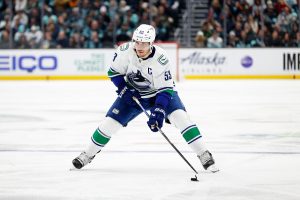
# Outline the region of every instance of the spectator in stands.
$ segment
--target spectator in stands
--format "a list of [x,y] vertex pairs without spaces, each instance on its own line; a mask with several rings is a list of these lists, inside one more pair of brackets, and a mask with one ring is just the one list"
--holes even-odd
[[[297,0],[286,0],[286,2],[290,8],[294,11],[297,11],[299,8],[297,2]],[[299,0],[298,1],[300,4]]]
[[56,48],[68,48],[69,46],[69,42],[64,31],[62,30],[61,30],[58,35],[57,39],[57,43]]
[[279,35],[279,32],[276,30],[275,29],[272,33],[271,37],[267,38],[267,46],[272,47],[281,47],[283,45]]
[[291,38],[295,39],[296,37],[296,35],[299,30],[299,24],[300,22],[297,22],[296,20],[294,21],[289,25],[291,26],[289,30],[290,30],[291,36]]
[[282,44],[283,47],[292,47],[293,46],[293,42],[290,38],[290,34],[287,32],[285,32],[283,37]]
[[26,11],[28,12],[32,11],[30,10],[34,8],[40,9],[42,7],[39,7],[39,2],[38,1],[40,0],[27,0]]
[[69,47],[72,48],[83,48],[84,46],[84,38],[80,33],[74,32],[71,36],[70,40],[69,41]]
[[15,11],[24,11],[26,7],[27,3],[27,0],[15,0]]
[[252,15],[254,16],[257,14],[255,13],[260,13],[264,11],[262,10],[264,10],[266,6],[265,4],[265,0],[255,0],[253,5],[252,8]]
[[248,18],[248,23],[250,27],[252,32],[256,34],[257,34],[259,29],[258,22],[252,15],[249,15]]
[[102,46],[102,42],[101,44],[100,40],[98,36],[98,33],[96,31],[92,31],[91,35],[89,39],[85,41],[84,46],[84,48],[101,48]]
[[155,21],[156,25],[156,40],[161,41],[167,40],[169,38],[171,25],[174,21],[172,17],[169,17],[164,14],[169,11],[166,10],[166,7],[163,5],[159,5],[158,8],[158,12],[157,16],[154,21]]
[[252,43],[254,42],[256,37],[256,33],[252,30],[249,24],[249,23],[246,22],[244,25],[244,30],[246,34],[246,42],[251,45],[253,45]]
[[[95,19],[92,19],[92,20],[87,27],[86,25],[85,28],[83,30],[82,35],[86,38],[84,39],[89,39],[92,33],[93,32],[97,32],[97,34],[100,30],[100,28],[99,21]],[[77,32],[81,30],[79,29],[75,29],[73,30]]]
[[221,21],[222,12],[222,8],[220,3],[219,0],[213,0],[211,4],[211,7],[208,14],[208,18],[211,18],[218,21]]
[[288,7],[284,7],[280,13],[279,14],[277,18],[277,22],[276,23],[279,27],[280,25],[281,30],[284,31],[288,31],[288,29],[290,22],[289,18],[291,17],[289,17],[290,13],[290,9]]
[[[275,47],[286,46],[286,47],[295,45],[296,35],[299,30],[299,15],[298,17],[299,10],[298,6],[299,0],[230,0],[226,0],[226,5],[223,10],[226,11],[226,32],[222,31],[221,38],[228,36],[226,46],[234,46],[233,34],[231,40],[229,34],[234,32],[239,41],[236,43],[236,47],[264,47],[273,46]],[[211,20],[212,16],[218,16],[218,12],[216,8],[218,4],[222,5],[222,1],[212,1],[209,15],[204,25],[203,23],[202,29],[204,36],[208,29],[208,21]],[[219,23],[223,23],[222,18],[214,17]],[[213,30],[216,30],[217,26],[213,25]]]
[[[42,45],[42,47],[53,48],[53,44],[58,47],[64,47],[71,46],[92,48],[92,46],[103,47],[112,47],[115,33],[118,33],[117,42],[121,40],[130,40],[133,28],[142,23],[149,23],[150,13],[157,33],[157,39],[162,41],[169,40],[178,24],[178,14],[184,6],[186,2],[182,0],[156,0],[152,5],[148,1],[120,0],[46,0],[43,5],[37,0],[13,0],[13,10],[9,9],[9,0],[4,0],[0,2],[0,34],[5,35],[12,36],[15,46],[26,47],[22,34],[26,36],[27,42],[30,46],[38,48]],[[227,22],[226,32],[222,31],[223,23],[223,1],[219,0],[213,0],[210,4],[209,15],[201,30],[205,38],[211,38],[215,29],[221,39],[228,37],[226,46],[233,46],[234,42],[233,35],[229,33],[235,33],[235,38],[244,38],[239,45],[262,46],[260,47],[271,45],[275,46],[282,45],[286,46],[298,44],[297,39],[299,28],[299,9],[297,4],[300,0],[226,0]],[[33,39],[28,37],[32,32],[32,27],[40,27],[40,31],[45,31],[44,42],[36,41],[37,36]],[[64,40],[63,46],[60,39],[60,32],[64,32],[65,38],[69,38],[67,44]],[[241,31],[245,31],[246,37],[241,35]],[[201,41],[199,45],[195,42],[196,46],[203,46]],[[22,35],[22,45],[19,42]],[[93,45],[93,41],[98,45]],[[44,12],[44,16],[40,15]],[[5,29],[6,33],[2,33]],[[275,41],[271,40],[275,37]],[[229,42],[231,36],[231,42]]]
[[251,45],[249,39],[247,38],[247,34],[245,30],[244,30],[239,34],[241,34],[236,46],[236,47],[241,48],[247,48],[251,47]]
[[233,48],[237,46],[237,40],[238,40],[234,31],[232,31],[234,30],[230,31],[228,40],[227,41],[227,47],[229,47]]
[[242,30],[242,23],[240,22],[236,22],[235,26],[234,31],[237,37],[240,38]]
[[133,13],[132,9],[130,7],[126,12],[126,13],[123,17],[123,23],[128,23],[131,29],[132,29],[138,26],[138,24],[139,18],[137,14]]
[[39,27],[37,26],[32,26],[29,32],[26,33],[27,40],[30,41],[32,40],[35,44],[34,46],[38,46],[37,47],[41,44],[43,36],[43,34]]
[[28,25],[29,27],[34,26],[40,26],[41,24],[41,19],[40,12],[38,8],[32,8],[29,12],[28,10],[29,15],[28,13],[29,19],[29,23]]
[[124,24],[122,24],[121,28],[117,30],[117,42],[120,43],[129,41],[132,38],[130,37],[132,34],[132,30],[130,28],[128,23]]
[[[138,24],[145,23],[149,23],[149,16],[152,15],[152,23],[156,25],[158,36],[161,40],[169,40],[175,29],[178,24],[178,14],[185,4],[185,0],[156,0],[151,7],[147,1],[121,0],[46,0],[42,2],[38,0],[14,0],[13,3],[14,10],[10,10],[8,5],[9,0],[4,0],[0,2],[0,33],[6,23],[5,18],[13,17],[12,28],[13,26],[13,38],[17,32],[18,34],[19,26],[25,26],[25,32],[31,31],[31,27],[38,27],[45,32],[45,42],[41,43],[43,48],[52,48],[53,43],[57,43],[59,37],[61,37],[60,32],[64,32],[65,36],[72,42],[68,45],[80,47],[84,44],[90,43],[92,38],[95,39],[95,31],[96,31],[100,42],[100,46],[112,47],[116,32],[118,35],[117,41],[122,37],[131,38],[132,31]],[[33,47],[36,42],[30,39],[28,41]],[[92,28],[92,25],[98,27],[98,31]],[[125,34],[119,34],[127,29]],[[67,46],[64,41],[62,46]],[[61,47],[60,43],[57,47]],[[97,21],[98,25],[95,25]]]
[[277,1],[274,6],[274,7],[278,14],[279,14],[287,8],[288,9],[290,9],[289,5],[284,1],[286,0],[277,0]]
[[19,37],[19,38],[16,44],[16,48],[21,49],[27,49],[31,47],[29,45],[26,37],[25,34],[21,34]]
[[22,10],[18,10],[16,15],[13,17],[12,26],[15,26],[16,23],[25,25],[25,27],[28,23],[28,17],[26,13]]
[[253,46],[256,47],[266,47],[265,40],[265,31],[264,29],[260,29],[258,33],[258,37],[257,35],[255,43]]
[[25,30],[26,32],[25,28],[26,29],[25,25],[20,25],[16,28],[17,27],[13,27],[13,31],[15,32],[14,38],[14,42],[18,43],[20,39],[20,38],[23,34],[25,37]]
[[47,32],[47,30],[44,35],[44,39],[41,45],[41,48],[45,49],[56,48],[56,41],[54,41],[52,37],[52,33],[51,32]]
[[300,49],[300,30],[298,33],[297,31],[296,38],[293,43],[293,47],[299,47]]
[[195,38],[195,44],[197,48],[202,48],[206,47],[206,43],[204,42],[206,42],[206,38],[205,38],[203,33],[202,31],[198,31]]
[[[102,5],[99,11],[100,11],[100,16],[97,18],[102,21],[102,26],[106,27],[107,27],[111,20],[107,12],[107,10],[106,6],[103,5],[103,7]],[[100,27],[102,28],[104,27]]]
[[207,43],[207,47],[210,48],[221,48],[223,45],[223,39],[220,37],[218,32],[216,31],[214,31],[212,36],[208,38]]
[[211,23],[212,22],[207,20],[203,23],[202,30],[204,34],[204,37],[207,38],[211,37],[213,33],[214,29],[213,24]]
[[264,23],[268,28],[270,30],[272,29],[272,25],[275,24],[275,23],[277,19],[277,13],[275,9],[274,10],[273,2],[270,0],[267,1],[267,6],[265,10],[264,11]]
[[252,8],[246,0],[239,0],[241,1],[236,1],[236,7],[238,11],[238,13],[242,14],[244,16],[248,16],[251,12],[252,14]]
[[113,42],[112,44],[112,42],[114,37],[114,25],[111,21],[106,29],[105,33],[104,31],[103,40],[103,47],[112,47]]
[[9,12],[8,14],[6,10],[5,12],[1,13],[0,14],[1,15],[3,16],[3,19],[0,19],[0,32],[6,28],[4,27],[8,24],[10,24],[10,19]]
[[5,49],[10,48],[9,36],[9,32],[8,32],[5,30],[1,32],[0,37],[0,49]]

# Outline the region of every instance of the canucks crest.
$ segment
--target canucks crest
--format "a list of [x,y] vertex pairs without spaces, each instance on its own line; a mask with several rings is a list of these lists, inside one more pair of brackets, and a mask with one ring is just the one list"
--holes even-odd
[[138,69],[137,73],[132,72],[126,75],[128,83],[140,91],[147,91],[151,90],[151,82],[149,80],[142,76],[141,72]]

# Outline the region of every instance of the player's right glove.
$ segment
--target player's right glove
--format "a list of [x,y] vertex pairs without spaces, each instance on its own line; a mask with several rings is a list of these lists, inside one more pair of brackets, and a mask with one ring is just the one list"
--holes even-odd
[[151,109],[151,113],[149,119],[147,123],[152,132],[157,132],[158,130],[158,128],[162,128],[164,120],[166,115],[166,111],[165,111],[170,102],[172,97],[169,93],[165,92],[161,92],[156,95],[156,98],[154,107]]
[[140,97],[139,92],[133,88],[129,88],[128,86],[124,86],[124,87],[117,90],[117,91],[119,98],[123,99],[126,103],[126,104],[131,105],[135,105],[136,103],[133,99],[133,97],[136,97],[138,100]]
[[150,131],[157,132],[158,130],[158,128],[162,128],[164,119],[165,119],[165,111],[162,107],[158,106],[155,106],[151,111],[151,113],[149,119],[147,123],[149,127],[152,130]]

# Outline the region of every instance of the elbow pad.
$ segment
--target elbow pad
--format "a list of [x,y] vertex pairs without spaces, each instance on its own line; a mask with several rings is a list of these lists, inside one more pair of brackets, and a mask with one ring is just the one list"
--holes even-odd
[[126,83],[124,79],[124,76],[115,76],[117,77],[112,77],[111,80],[118,89],[124,88],[126,85]]

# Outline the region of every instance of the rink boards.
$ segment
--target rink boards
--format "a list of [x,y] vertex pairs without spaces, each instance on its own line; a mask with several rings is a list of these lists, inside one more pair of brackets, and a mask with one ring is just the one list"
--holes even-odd
[[[300,79],[300,51],[296,48],[277,48],[270,49],[266,48],[260,49],[224,49],[176,48],[171,47],[166,49],[170,59],[171,66],[173,66],[173,73],[177,80],[204,79]],[[52,50],[3,50],[0,54],[0,80],[91,80],[108,79],[106,74],[112,60],[114,49],[84,49],[62,50],[54,49]]]

